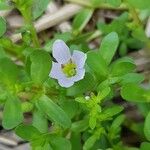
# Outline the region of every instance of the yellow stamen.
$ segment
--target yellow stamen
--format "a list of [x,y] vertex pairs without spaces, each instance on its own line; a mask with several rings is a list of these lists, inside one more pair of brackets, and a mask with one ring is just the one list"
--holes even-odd
[[63,73],[67,76],[66,77],[70,78],[68,77],[72,77],[76,75],[76,64],[71,61],[70,61],[67,63],[62,65],[62,69]]

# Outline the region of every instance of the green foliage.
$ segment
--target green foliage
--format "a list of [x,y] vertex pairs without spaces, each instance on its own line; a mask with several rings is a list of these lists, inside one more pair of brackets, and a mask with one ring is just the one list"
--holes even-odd
[[19,70],[16,64],[13,63],[9,58],[5,57],[3,58],[1,58],[0,61],[0,73],[1,79],[0,83],[1,81],[2,83],[7,85],[8,86],[14,86],[13,84],[17,83],[17,82],[19,78]]
[[35,51],[33,51],[30,55],[31,66],[30,71],[31,76],[32,80],[36,83],[40,83],[39,84],[44,82],[48,77],[50,68],[51,68],[51,60],[49,54],[47,52],[40,50],[37,51],[36,49]]
[[[39,18],[44,12],[49,4],[50,0],[11,0],[10,3],[4,0],[0,0],[0,10],[13,9],[17,9],[24,19],[24,25],[17,32],[21,33],[22,39],[18,43],[14,43],[7,34],[7,27],[5,19],[0,16],[0,104],[3,111],[2,120],[2,126],[6,129],[15,129],[16,134],[24,140],[29,142],[33,150],[74,150],[78,149],[89,150],[103,149],[126,150],[145,150],[149,149],[150,133],[149,131],[150,117],[149,111],[150,107],[150,89],[143,86],[142,83],[145,79],[143,74],[137,73],[135,62],[130,58],[126,56],[128,51],[137,50],[145,47],[149,50],[149,40],[146,35],[144,29],[149,8],[150,4],[149,0],[128,0],[124,1],[120,0],[70,0],[82,5],[82,9],[70,20],[72,27],[70,32],[51,32],[50,39],[46,38],[44,33],[42,33],[42,44],[37,35],[33,21]],[[85,72],[79,81],[76,81],[72,86],[65,88],[55,79],[51,77],[52,62],[59,63],[55,70],[60,76],[60,80],[65,80],[64,73],[61,77],[62,69],[68,62],[61,64],[53,58],[53,43],[58,39],[62,39],[69,46],[71,54],[76,50],[80,50],[80,52],[84,52],[87,57],[84,66]],[[136,133],[140,140],[141,144],[139,148],[128,147],[122,139],[122,127],[127,129]],[[144,118],[135,122],[136,118],[131,118],[125,112],[129,110],[123,107],[130,103],[135,105],[138,113]],[[104,19],[99,18],[99,9],[106,9],[117,10],[110,12],[115,12],[116,17],[109,18],[104,15]],[[81,61],[79,57],[77,61],[72,58],[69,61],[77,64],[75,70],[80,77],[80,67],[77,63]],[[31,114],[31,121],[24,125],[24,117],[29,116],[25,113]],[[120,104],[122,97],[126,102]],[[69,82],[71,78],[67,78],[65,82]],[[60,56],[64,55],[60,50]]]
[[55,136],[51,136],[49,140],[50,140],[50,144],[51,144],[53,150],[71,150],[71,145],[69,141],[67,139],[60,137]]
[[5,129],[11,129],[15,127],[20,124],[23,120],[23,115],[21,107],[21,103],[19,99],[18,98],[11,95],[7,95],[9,96],[6,101],[4,108],[3,117],[2,124]]
[[48,121],[46,117],[45,119],[44,113],[37,109],[38,110],[35,109],[33,113],[33,118],[32,125],[38,129],[41,133],[44,133],[48,131]]
[[145,102],[149,102],[150,100],[150,90],[144,89],[145,88],[138,86],[140,85],[134,84],[126,84],[122,87],[121,92],[121,94],[124,99],[128,101],[135,102],[140,102],[144,103]]
[[87,63],[90,68],[97,76],[98,79],[99,77],[99,79],[107,76],[108,72],[107,65],[104,59],[103,58],[98,52],[91,51],[87,53]]
[[67,94],[68,96],[72,96],[79,95],[91,89],[92,88],[94,88],[95,83],[94,79],[95,80],[93,76],[91,75],[93,74],[88,73],[86,75],[85,73],[85,78],[77,83],[76,83],[71,87],[67,89]]
[[113,6],[116,6],[117,7],[121,5],[121,0],[107,0],[105,1]]
[[[113,57],[116,52],[119,42],[118,35],[114,32],[113,32],[109,34],[102,40],[99,52],[102,57],[104,58],[107,63],[107,65],[111,63],[109,62],[111,62]],[[111,46],[111,50],[110,48]]]
[[71,121],[66,113],[56,104],[50,99],[47,96],[43,95],[45,96],[41,96],[38,101],[37,103],[38,107],[42,112],[48,116],[48,119],[53,121],[65,128],[69,128],[71,124]]
[[10,9],[10,7],[7,1],[5,1],[1,0],[0,3],[0,10],[6,10]]
[[48,3],[49,5],[50,0],[43,0],[45,1],[41,0],[33,0],[33,8],[32,12],[33,14],[33,18],[36,19],[39,17],[40,17],[47,7]]
[[[111,32],[117,32],[118,36],[119,36],[120,44],[118,48],[119,52],[120,55],[123,56],[127,54],[128,49],[138,49],[142,48],[143,44],[143,42],[141,40],[142,37],[141,36],[137,36],[139,35],[137,31],[136,33],[137,27],[138,26],[129,27],[129,14],[126,12],[124,12],[118,17],[113,20],[112,21],[111,23],[107,24],[102,22],[98,22],[97,26],[100,31],[105,35],[110,33]],[[131,34],[133,35],[133,38],[130,34],[131,30],[135,33]]]
[[114,119],[110,127],[108,136],[109,136],[110,139],[113,140],[117,139],[119,134],[120,134],[121,128],[121,126],[125,119],[125,115],[120,115]]
[[127,57],[123,57],[125,58],[121,58],[117,60],[113,63],[112,64],[110,68],[110,73],[111,71],[112,76],[120,76],[124,75],[128,73],[130,73],[134,71],[136,67],[132,59],[131,59]]
[[85,131],[88,127],[88,119],[83,119],[85,120],[82,120],[72,123],[71,130],[74,132],[81,132]]
[[40,136],[40,132],[34,127],[32,125],[28,125],[22,124],[18,126],[15,130],[16,134],[21,137],[21,138],[25,140],[30,141],[37,137],[38,136]]
[[6,22],[4,18],[0,17],[0,37],[4,35],[3,34],[6,32]]
[[141,74],[133,73],[129,73],[124,75],[121,77],[121,83],[122,85],[130,83],[139,83],[139,84],[144,80],[144,76]]
[[139,9],[149,9],[150,7],[150,1],[148,0],[144,0],[144,2],[141,0],[127,0],[128,3],[134,7],[135,7]]
[[150,113],[148,113],[145,120],[144,127],[144,132],[146,139],[150,141],[150,132],[149,128],[150,118]]
[[148,142],[143,142],[140,147],[140,150],[146,150],[150,149],[150,143]]
[[73,25],[73,32],[76,34],[80,33],[84,28],[92,16],[93,12],[93,10],[89,9],[83,9],[82,11],[78,13],[74,19],[73,23],[72,27]]

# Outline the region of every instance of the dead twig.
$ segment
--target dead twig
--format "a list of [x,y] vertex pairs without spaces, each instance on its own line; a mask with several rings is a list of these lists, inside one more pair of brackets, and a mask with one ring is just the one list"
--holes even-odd
[[[69,19],[81,10],[82,7],[78,5],[72,4],[68,4],[64,6],[60,9],[60,10],[56,12],[51,15],[47,14],[38,20],[35,24],[36,31],[39,32],[54,26],[59,24],[64,21]],[[22,34],[15,34],[10,37],[13,42],[17,42],[18,41],[22,38],[21,35]]]

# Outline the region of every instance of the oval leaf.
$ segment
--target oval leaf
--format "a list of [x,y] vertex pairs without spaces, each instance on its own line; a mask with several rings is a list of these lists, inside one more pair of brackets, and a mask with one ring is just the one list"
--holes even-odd
[[45,95],[43,96],[39,99],[38,103],[37,103],[39,108],[47,115],[49,119],[57,123],[63,127],[65,128],[69,128],[71,125],[71,121],[66,113],[56,104],[50,99],[46,96]]
[[19,99],[17,97],[9,96],[5,104],[4,108],[3,117],[2,124],[5,129],[11,129],[15,127],[20,124],[23,120],[23,115],[21,107],[21,103]]
[[99,53],[92,51],[91,51],[87,53],[87,63],[91,70],[96,74],[99,79],[103,79],[100,77],[106,77],[108,73],[108,69],[105,61]]
[[105,60],[108,66],[108,63],[109,65],[112,59],[115,54],[116,51],[119,44],[119,41],[118,34],[114,32],[112,32],[109,34],[102,40],[99,52],[101,55]]
[[37,137],[39,137],[41,133],[34,127],[31,125],[25,125],[23,124],[19,126],[15,129],[15,133],[20,137],[25,140],[30,141]]
[[30,56],[31,64],[31,69],[30,71],[32,80],[36,83],[40,83],[39,84],[44,82],[48,77],[50,71],[51,65],[51,60],[50,55],[46,52],[41,50],[37,50],[33,52],[32,52]]
[[125,100],[133,102],[140,102],[144,103],[145,102],[149,102],[150,100],[150,91],[143,88],[136,84],[125,84],[121,89],[121,95]]

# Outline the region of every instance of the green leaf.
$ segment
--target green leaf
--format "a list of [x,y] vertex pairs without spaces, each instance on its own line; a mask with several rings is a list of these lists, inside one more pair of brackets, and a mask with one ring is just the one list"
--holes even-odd
[[111,131],[112,129],[115,133],[115,130],[117,130],[123,122],[125,119],[125,115],[120,115],[116,118],[115,118],[110,128]]
[[140,150],[149,150],[150,148],[150,143],[148,142],[143,142],[140,146]]
[[150,141],[150,129],[149,124],[150,126],[150,111],[146,117],[144,124],[144,131],[145,137],[148,138],[146,139]]
[[4,1],[0,1],[0,10],[4,10],[11,9],[11,8],[8,4],[8,2]]
[[119,40],[118,35],[116,32],[112,32],[110,33],[106,36],[104,38],[101,43],[101,45],[99,51],[100,55],[104,58],[108,66],[109,63],[110,65],[111,60],[112,62],[113,56],[114,56],[116,51],[119,44]]
[[76,35],[77,34],[83,30],[86,25],[89,21],[92,16],[93,12],[93,10],[91,9],[84,9],[80,11],[76,16],[73,21],[73,26],[72,24],[73,30],[73,31]]
[[[40,150],[53,150],[49,142],[45,142],[44,146],[43,147],[42,145]],[[39,150],[38,148],[37,150]]]
[[11,129],[15,127],[20,124],[23,120],[23,115],[21,107],[21,103],[19,99],[16,97],[9,95],[9,96],[5,104],[4,108],[3,117],[2,124],[5,129]]
[[64,138],[55,136],[50,136],[49,141],[50,139],[50,144],[53,149],[54,150],[71,150],[71,145],[70,141]]
[[134,7],[138,8],[139,9],[149,9],[150,7],[150,1],[148,0],[143,0],[145,1],[141,0],[127,0],[128,3]]
[[93,136],[89,137],[86,141],[83,146],[83,150],[90,150],[97,140],[97,138],[94,134]]
[[104,88],[100,91],[99,92],[97,98],[99,102],[108,96],[108,95],[111,91],[111,88],[110,87],[106,87]]
[[59,102],[60,107],[66,112],[70,119],[74,117],[78,112],[79,110],[79,106],[77,102],[75,101],[73,100],[75,99],[66,99],[66,98],[65,96],[65,100],[60,99],[62,100]]
[[48,122],[46,118],[43,113],[44,112],[39,111],[41,110],[36,110],[36,108],[33,113],[33,116],[32,125],[38,129],[41,133],[44,133],[48,131]]
[[40,108],[44,113],[45,114],[48,116],[48,119],[57,123],[63,127],[65,128],[69,128],[71,125],[71,121],[67,114],[56,104],[49,98],[45,95],[44,95],[40,97],[37,103],[38,104],[38,108]]
[[128,48],[126,43],[122,42],[119,47],[119,55],[122,57],[126,55],[127,54],[127,50]]
[[44,82],[48,77],[50,70],[52,61],[51,60],[49,53],[46,52],[41,50],[35,50],[35,51],[31,53],[30,57],[31,65],[30,71],[32,80],[36,83],[40,84]]
[[116,6],[117,7],[121,5],[121,0],[107,0],[105,1],[113,6]]
[[23,139],[29,141],[36,139],[38,136],[39,138],[41,133],[36,129],[36,128],[31,125],[28,125],[22,124],[16,128],[15,131],[16,134]]
[[4,18],[0,17],[0,37],[3,36],[6,31],[6,22]]
[[109,130],[109,136],[111,140],[116,139],[117,138],[119,133],[121,129],[121,127],[120,127],[123,122],[125,119],[125,115],[120,115],[114,119],[111,126]]
[[9,59],[5,57],[6,58],[1,58],[0,61],[0,73],[1,81],[5,82],[4,83],[9,85],[10,84],[14,84],[18,81],[19,77],[19,70],[16,64],[15,64]]
[[72,147],[72,150],[81,150],[82,148],[81,138],[81,134],[77,132],[72,132],[71,135],[71,139],[70,139]]
[[0,59],[6,57],[6,54],[3,48],[0,46]]
[[136,84],[125,84],[121,89],[121,95],[123,98],[124,99],[128,101],[135,102],[142,102],[140,103],[149,102],[150,100],[150,90],[145,89],[140,86]]
[[133,27],[131,27],[132,31],[132,35],[134,38],[143,42],[147,41],[148,39],[145,33],[145,30],[141,27],[137,27],[133,25]]
[[95,113],[91,114],[93,113],[90,113],[89,126],[92,130],[96,127],[97,120],[96,115],[97,115],[96,112],[97,114],[96,110]]
[[77,121],[73,123],[72,124],[71,129],[72,131],[78,133],[76,132],[81,132],[85,131],[88,127],[89,123],[89,120],[88,119],[84,119],[84,120]]
[[127,26],[123,25],[128,21],[128,13],[126,12],[124,13],[123,13],[118,17],[112,20],[112,22],[108,24],[104,23],[106,24],[100,22],[99,24],[98,22],[98,28],[101,32],[105,34],[109,34],[111,32],[117,32],[117,34],[118,34],[121,41],[122,41],[122,38],[127,38],[128,40],[128,31],[129,33]]
[[110,72],[112,76],[120,76],[124,75],[128,73],[130,73],[134,71],[136,67],[132,59],[127,57],[125,57],[117,60],[111,65]]
[[94,8],[96,8],[102,4],[105,0],[89,0],[91,4]]
[[67,89],[67,94],[68,96],[72,96],[79,95],[89,90],[94,87],[96,83],[95,84],[95,79],[94,78],[90,73],[86,73],[84,79],[83,79],[76,83],[71,87]]
[[45,1],[41,0],[33,0],[33,7],[32,11],[33,15],[33,18],[36,19],[41,16],[46,9],[48,5],[51,0],[43,0]]
[[91,70],[96,74],[98,79],[102,79],[100,78],[105,77],[108,75],[108,69],[105,61],[102,57],[98,52],[91,51],[87,53],[87,63]]
[[127,74],[126,74],[121,77],[121,81],[120,81],[122,85],[129,83],[137,83],[138,84],[142,82],[143,80],[144,82],[144,76],[142,74],[134,73],[129,73]]
[[149,112],[150,108],[150,104],[146,103],[137,103],[137,107],[139,111],[142,116],[146,117]]
[[108,108],[101,112],[103,113],[101,114],[100,115],[101,118],[101,115],[107,117],[105,118],[110,117],[112,117],[121,112],[121,110],[122,112],[124,108],[121,106],[116,106],[118,105],[114,106]]

